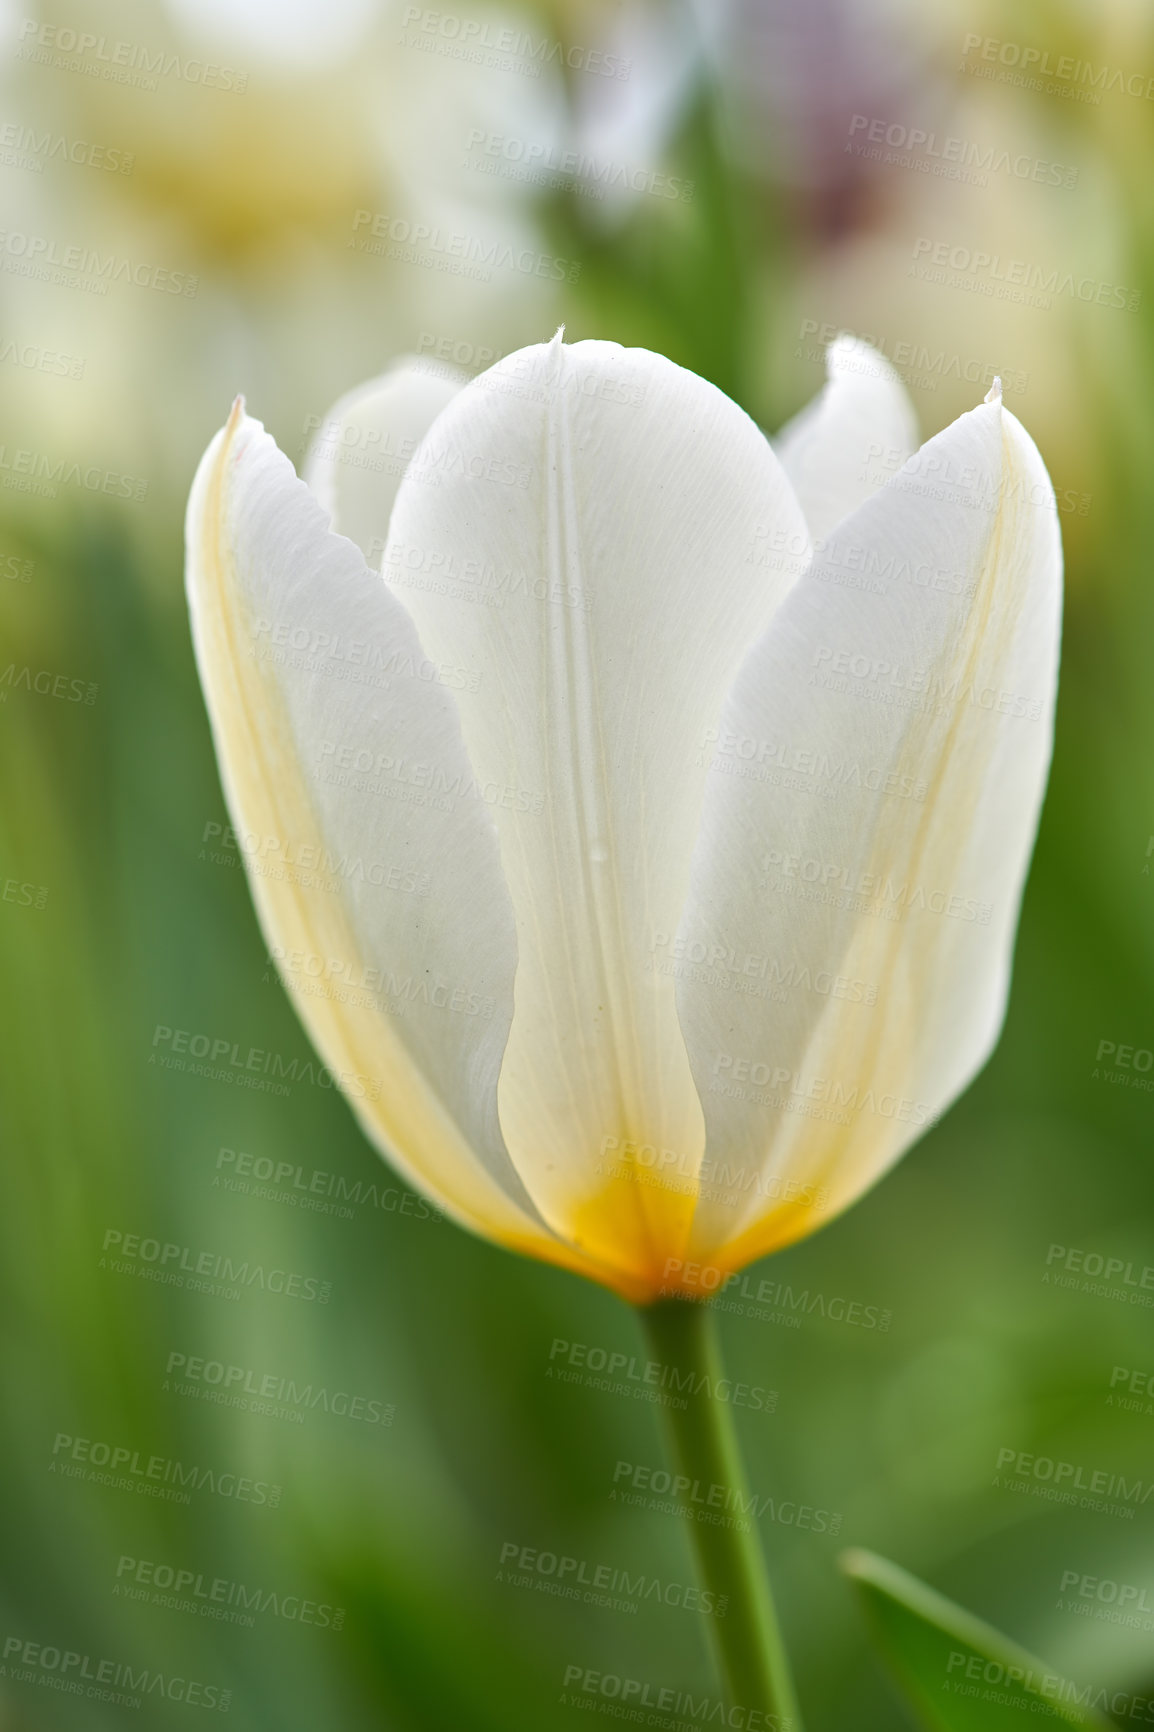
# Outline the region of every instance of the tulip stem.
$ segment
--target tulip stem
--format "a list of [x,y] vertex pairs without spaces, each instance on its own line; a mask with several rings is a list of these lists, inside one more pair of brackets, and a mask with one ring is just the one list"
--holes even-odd
[[[775,1717],[771,1724],[782,1732],[801,1732],[801,1719],[760,1542],[752,1520],[744,1532],[737,1514],[732,1523],[694,1520],[692,1539],[702,1585],[718,1599],[727,1597],[726,1615],[709,1619],[720,1669],[733,1705],[759,1709]],[[730,1407],[710,1394],[723,1374],[713,1312],[706,1304],[684,1299],[666,1299],[638,1309],[655,1358],[684,1372],[693,1372],[692,1386],[703,1393],[688,1396],[685,1408],[663,1406],[666,1435],[676,1471],[701,1487],[722,1486],[733,1495],[725,1499],[739,1510],[752,1507]],[[715,1513],[703,1503],[700,1515]]]

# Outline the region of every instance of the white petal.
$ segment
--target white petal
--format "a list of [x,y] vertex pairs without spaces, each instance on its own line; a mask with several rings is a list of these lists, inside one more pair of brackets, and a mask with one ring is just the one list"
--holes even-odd
[[[550,1224],[603,1257],[654,1273],[687,1231],[704,1126],[676,1017],[673,979],[653,969],[655,935],[674,932],[682,909],[708,763],[707,741],[742,656],[772,615],[809,548],[802,516],[777,459],[753,423],[715,388],[658,356],[594,341],[565,347],[560,341],[516,353],[466,388],[440,417],[400,488],[382,570],[412,611],[429,654],[480,671],[478,689],[459,693],[466,748],[493,807],[519,934],[516,1009],[500,1081],[500,1115],[511,1157]],[[659,1164],[682,1160],[691,1182],[665,1183]]]
[[465,373],[418,357],[404,357],[379,377],[341,396],[314,432],[302,471],[304,480],[331,517],[333,529],[356,543],[371,567],[379,566],[393,503],[403,475],[415,451],[438,414],[466,383]]
[[912,405],[897,372],[879,352],[859,339],[842,334],[826,350],[828,380],[821,393],[783,428],[773,444],[801,502],[812,537],[819,543],[861,503],[885,484],[917,448],[917,421]]
[[1052,489],[1033,443],[996,399],[965,415],[922,449],[893,482],[842,525],[792,592],[742,670],[726,708],[679,945],[684,964],[678,1006],[707,1117],[709,1165],[693,1243],[728,1268],[800,1236],[857,1197],[956,1096],[988,1056],[1003,1019],[1018,908],[1049,762],[1058,655],[1061,549]]
[[475,790],[451,687],[458,672],[428,662],[407,613],[349,541],[329,532],[321,509],[268,435],[238,407],[201,462],[188,510],[188,586],[195,645],[231,818],[241,841],[264,934],[303,1023],[367,1132],[411,1180],[461,1221],[503,1242],[573,1266],[575,1261],[543,1226],[504,1150],[496,1107],[497,1076],[511,1016],[516,939],[491,817]]

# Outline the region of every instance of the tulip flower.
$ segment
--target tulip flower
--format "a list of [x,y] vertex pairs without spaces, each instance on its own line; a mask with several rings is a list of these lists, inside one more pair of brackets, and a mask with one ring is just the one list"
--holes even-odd
[[919,449],[904,388],[880,355],[846,338],[831,347],[829,384],[773,446],[743,411],[705,381],[650,352],[555,338],[462,383],[406,363],[336,405],[301,478],[240,403],[201,461],[188,512],[188,581],[196,650],[226,793],[268,945],[309,1034],[370,1138],[411,1182],[463,1224],[507,1246],[579,1271],[666,1318],[662,1297],[704,1298],[741,1265],[809,1234],[855,1201],[951,1103],[987,1058],[1003,1022],[1016,922],[1050,756],[1059,635],[1060,545],[1053,492],[1035,445],[995,392]]
[[199,662],[228,800],[267,940],[306,1027],[370,1136],[411,1181],[467,1227],[647,1299],[679,1288],[699,1296],[736,1268],[809,1232],[856,1199],[951,1102],[987,1057],[1002,1022],[1017,912],[1048,764],[1057,661],[1060,553],[1052,491],[1033,443],[995,395],[913,454],[913,418],[898,379],[878,355],[844,338],[831,351],[831,383],[773,447],[715,388],[656,355],[598,342],[528,348],[463,386],[409,363],[342,401],[322,428],[303,481],[240,406],[204,456],[189,508],[189,590]]

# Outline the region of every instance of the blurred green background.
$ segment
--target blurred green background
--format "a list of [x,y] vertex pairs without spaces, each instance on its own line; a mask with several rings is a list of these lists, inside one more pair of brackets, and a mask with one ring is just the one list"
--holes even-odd
[[[158,1067],[158,1026],[309,1061],[309,1046],[267,962],[224,811],[191,656],[182,592],[181,512],[195,462],[238,389],[295,460],[312,416],[405,350],[476,366],[554,330],[654,347],[717,382],[772,431],[820,387],[822,327],[871,335],[907,374],[926,436],[981,398],[995,369],[1048,460],[1063,508],[1069,600],[1055,763],[1020,936],[1009,1019],[996,1057],[949,1116],[846,1219],[753,1272],[810,1296],[779,1322],[731,1312],[720,1319],[731,1372],[780,1392],[776,1412],[736,1414],[754,1488],[788,1505],[762,1525],[811,1729],[879,1732],[899,1719],[834,1564],[843,1544],[876,1547],[1082,1680],[1154,1695],[1154,1612],[1128,1629],[1063,1578],[1130,1584],[1154,1607],[1154,1501],[1125,1519],[1002,1489],[998,1452],[1019,1450],[1148,1483],[1154,1479],[1154,1399],[1117,1405],[1116,1368],[1154,1374],[1153,1290],[1051,1285],[1051,1247],[1143,1268],[1153,1264],[1154,792],[1151,559],[1154,536],[1154,23],[1144,6],[977,0],[924,13],[901,0],[730,0],[698,8],[585,0],[452,14],[363,0],[294,5],[109,0],[4,14],[0,299],[0,768],[2,1471],[0,1726],[172,1726],[227,1707],[236,1727],[561,1732],[589,1718],[561,1700],[568,1666],[716,1694],[703,1617],[653,1601],[611,1610],[507,1580],[511,1545],[682,1584],[694,1579],[685,1525],[612,1498],[616,1465],[663,1462],[655,1410],[548,1376],[555,1339],[641,1353],[636,1319],[607,1293],[479,1243],[406,1201],[333,1093],[300,1076],[277,1095]],[[234,1298],[112,1267],[110,1232],[300,1274],[327,1302],[247,1286]],[[565,265],[454,273],[440,238],[392,259],[357,249],[357,210]],[[228,1407],[168,1370],[177,1354],[329,1392],[312,1406]],[[1122,308],[1067,290],[1015,299],[1008,262],[1127,290]],[[140,1493],[152,1457],[215,1476],[179,1502]],[[929,243],[1000,260],[943,283],[916,274]],[[274,1197],[226,1186],[224,1176],[290,1163]],[[885,1331],[823,1316],[836,1297],[892,1314]],[[139,1709],[102,1698],[127,1667],[153,1684]],[[389,1425],[325,1409],[336,1392],[378,1404]],[[794,1503],[829,1512],[823,1533],[790,1523]]]

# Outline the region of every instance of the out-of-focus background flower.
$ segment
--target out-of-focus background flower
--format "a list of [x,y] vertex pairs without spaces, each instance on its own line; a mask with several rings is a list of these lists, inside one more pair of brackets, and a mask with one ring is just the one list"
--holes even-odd
[[735,1377],[779,1392],[775,1411],[736,1414],[812,1728],[880,1732],[895,1714],[833,1560],[847,1542],[887,1553],[1083,1680],[1154,1696],[1154,1169],[1154,684],[1150,672],[1154,522],[1154,21],[1140,4],[889,0],[555,0],[453,11],[381,0],[116,0],[13,3],[3,16],[0,280],[0,745],[3,1505],[0,1725],[20,1728],[185,1724],[224,1706],[241,1728],[561,1730],[612,1704],[584,1674],[713,1692],[705,1617],[678,1604],[693,1576],[686,1523],[661,1497],[659,1419],[628,1361],[643,1351],[634,1317],[607,1294],[474,1241],[433,1216],[378,1163],[322,1076],[265,955],[227,822],[192,664],[182,591],[181,516],[193,465],[239,389],[294,460],[335,397],[406,350],[472,372],[555,329],[655,348],[715,381],[772,431],[819,388],[824,343],[842,328],[870,337],[906,376],[927,436],[982,398],[996,372],[1054,474],[1068,557],[1068,614],[1054,773],[1023,919],[1008,1028],[988,1071],[892,1177],[839,1224],[755,1270],[725,1301],[725,1350]]

